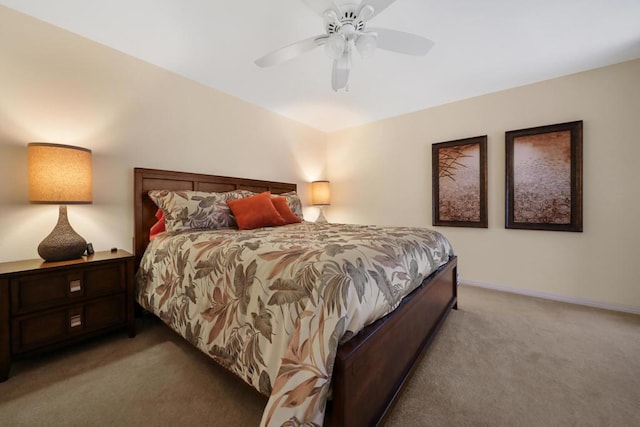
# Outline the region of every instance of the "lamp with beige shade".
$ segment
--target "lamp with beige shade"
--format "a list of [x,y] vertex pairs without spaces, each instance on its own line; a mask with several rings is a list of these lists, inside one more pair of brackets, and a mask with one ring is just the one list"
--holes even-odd
[[87,242],[71,226],[68,221],[66,204],[92,204],[92,153],[89,149],[58,144],[36,142],[28,144],[29,199],[31,203],[52,204],[60,204],[58,221],[53,231],[38,245],[38,253],[46,261],[61,261],[80,258],[87,248]]
[[326,223],[328,222],[324,215],[324,206],[330,205],[330,190],[329,181],[324,180],[320,181],[314,181],[311,183],[312,201],[312,205],[316,206],[320,206],[320,212],[318,217],[315,222],[320,223]]

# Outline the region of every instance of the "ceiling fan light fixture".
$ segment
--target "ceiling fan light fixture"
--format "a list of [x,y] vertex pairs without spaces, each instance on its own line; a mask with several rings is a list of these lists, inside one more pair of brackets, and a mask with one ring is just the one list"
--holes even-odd
[[325,45],[325,53],[331,58],[335,60],[341,58],[345,50],[346,42],[342,35],[337,33],[334,33],[329,36]]
[[349,23],[344,23],[341,28],[340,31],[346,40],[352,40],[356,33],[356,29],[353,24]]
[[364,33],[359,35],[355,42],[356,49],[357,49],[360,55],[364,58],[370,57],[376,49],[377,45],[376,35],[369,33]]

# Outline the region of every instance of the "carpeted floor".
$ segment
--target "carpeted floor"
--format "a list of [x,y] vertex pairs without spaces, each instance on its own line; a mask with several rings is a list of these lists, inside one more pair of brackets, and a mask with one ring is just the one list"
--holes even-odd
[[[640,426],[640,317],[465,286],[459,291],[459,310],[452,312],[440,333],[414,373],[386,421],[386,426]],[[131,339],[120,333],[43,356],[14,363],[9,381],[0,384],[0,425],[5,426],[257,426],[267,400],[193,348],[153,317],[139,319],[138,337]]]

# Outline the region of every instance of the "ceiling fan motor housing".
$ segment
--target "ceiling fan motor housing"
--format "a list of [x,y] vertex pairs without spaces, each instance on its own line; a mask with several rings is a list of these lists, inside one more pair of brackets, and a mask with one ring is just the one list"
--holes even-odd
[[340,11],[341,13],[338,19],[328,23],[326,29],[328,35],[331,35],[335,33],[343,34],[348,41],[355,34],[364,31],[365,27],[365,23],[363,18],[358,16],[355,8],[349,7]]

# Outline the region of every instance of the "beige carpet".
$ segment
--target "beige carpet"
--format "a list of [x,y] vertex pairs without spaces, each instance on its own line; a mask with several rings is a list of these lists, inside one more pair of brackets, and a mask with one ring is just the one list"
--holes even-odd
[[[385,423],[389,426],[640,426],[640,317],[464,286],[460,288],[460,310],[453,312],[401,395]],[[14,363],[9,381],[0,384],[0,426],[257,426],[265,399],[187,344],[154,318],[140,319],[138,336],[131,340],[121,333],[36,358]]]

